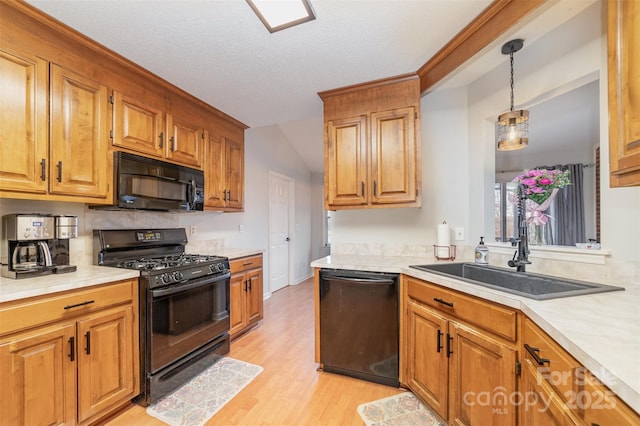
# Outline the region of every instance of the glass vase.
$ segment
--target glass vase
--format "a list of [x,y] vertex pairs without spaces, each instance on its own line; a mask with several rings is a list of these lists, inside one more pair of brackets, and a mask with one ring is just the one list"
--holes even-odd
[[548,245],[546,234],[546,224],[541,225],[537,225],[533,223],[528,223],[528,243],[531,245]]

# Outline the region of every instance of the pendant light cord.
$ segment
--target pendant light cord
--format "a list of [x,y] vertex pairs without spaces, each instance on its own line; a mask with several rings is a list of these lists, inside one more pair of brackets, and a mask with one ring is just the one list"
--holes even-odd
[[511,91],[510,96],[510,110],[513,111],[514,109],[514,59],[514,55],[512,51],[510,54],[510,87]]

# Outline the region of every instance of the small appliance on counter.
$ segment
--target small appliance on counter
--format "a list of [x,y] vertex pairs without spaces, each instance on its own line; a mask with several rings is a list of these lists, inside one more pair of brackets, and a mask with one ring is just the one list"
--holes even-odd
[[9,214],[2,217],[2,263],[1,276],[14,279],[29,278],[56,273],[72,272],[76,270],[75,266],[69,265],[69,244],[68,239],[77,237],[77,216],[56,216],[44,214]]

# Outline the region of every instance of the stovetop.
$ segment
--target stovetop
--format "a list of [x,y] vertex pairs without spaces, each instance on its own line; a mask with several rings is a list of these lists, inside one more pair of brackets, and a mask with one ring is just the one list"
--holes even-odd
[[229,274],[229,258],[212,255],[186,254],[185,249],[187,242],[185,228],[168,228],[166,229],[152,229],[94,230],[94,249],[96,253],[96,261],[98,265],[138,270],[148,283],[150,288],[166,285],[172,285],[207,276],[220,276]]
[[115,266],[121,268],[142,270],[147,271],[162,270],[191,265],[198,266],[204,263],[213,264],[224,262],[226,258],[218,256],[208,255],[188,254],[183,253],[153,257],[145,257],[134,259],[129,259],[118,262]]

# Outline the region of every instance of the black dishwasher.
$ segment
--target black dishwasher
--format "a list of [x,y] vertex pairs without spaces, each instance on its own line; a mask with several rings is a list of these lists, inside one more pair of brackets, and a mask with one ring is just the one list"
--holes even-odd
[[337,373],[391,386],[399,386],[398,372],[399,324],[398,292],[399,274],[345,270],[321,269],[320,274],[320,358],[324,371]]

